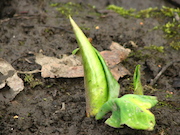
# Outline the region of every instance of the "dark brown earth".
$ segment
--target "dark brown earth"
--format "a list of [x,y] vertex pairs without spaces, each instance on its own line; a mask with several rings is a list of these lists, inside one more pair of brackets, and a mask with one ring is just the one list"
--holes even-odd
[[[83,0],[73,0],[78,3],[81,2],[79,11],[73,15],[73,18],[83,30],[87,36],[92,38],[93,45],[100,51],[107,49],[113,40],[127,48],[131,48],[132,52],[128,59],[121,63],[133,74],[136,64],[140,64],[142,68],[142,82],[145,88],[145,94],[157,96],[159,101],[158,105],[151,109],[156,118],[155,130],[150,131],[133,130],[126,126],[120,129],[115,129],[104,124],[105,119],[97,121],[93,118],[87,118],[85,114],[85,102],[83,78],[77,78],[69,79],[65,78],[53,79],[48,78],[44,79],[38,74],[34,74],[34,78],[39,79],[44,85],[39,85],[34,88],[30,87],[30,84],[25,83],[25,89],[17,95],[13,101],[9,102],[0,101],[0,135],[27,135],[31,134],[40,135],[114,135],[176,135],[180,134],[180,98],[180,63],[175,62],[169,66],[152,87],[148,83],[157,75],[159,71],[169,63],[173,61],[179,60],[180,52],[170,47],[168,41],[164,38],[162,29],[154,31],[151,29],[155,26],[161,25],[167,21],[154,18],[139,19],[131,17],[125,18],[114,12],[105,9],[110,4],[114,4],[128,9],[133,8],[139,10],[151,7],[157,7],[161,8],[163,5],[173,7],[177,6],[162,0],[127,0],[98,0],[88,0],[84,3]],[[12,1],[0,0],[0,57],[8,61],[16,70],[27,71],[42,68],[34,62],[35,57],[28,52],[38,52],[41,50],[45,55],[50,56],[59,57],[63,54],[70,54],[77,46],[76,40],[67,17],[59,12],[49,4],[57,2],[69,2],[66,0],[15,0]],[[127,93],[132,93],[131,85],[132,81],[132,75],[120,78],[119,82],[121,86],[121,96]],[[143,50],[144,47],[149,45],[164,46],[164,53],[149,49]],[[133,47],[130,41],[133,41],[139,48]],[[18,74],[24,80],[25,74]],[[94,28],[99,25],[99,30]],[[94,5],[95,8],[86,4]],[[18,119],[13,117],[18,115]],[[7,87],[2,90],[9,89]],[[65,108],[61,107],[65,104]]]

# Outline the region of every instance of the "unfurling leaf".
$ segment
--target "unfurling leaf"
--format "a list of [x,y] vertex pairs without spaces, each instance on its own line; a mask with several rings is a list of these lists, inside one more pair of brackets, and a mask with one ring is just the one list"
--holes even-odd
[[141,95],[143,95],[143,88],[141,82],[141,76],[140,69],[140,65],[137,65],[134,72],[133,80],[134,90],[134,94]]
[[133,82],[134,84],[134,93],[136,94],[129,94],[125,95],[120,98],[116,98],[111,100],[109,100],[103,105],[101,109],[96,116],[96,118],[97,120],[102,119],[104,115],[111,111],[112,113],[111,117],[106,120],[105,123],[112,127],[117,128],[123,127],[121,126],[124,125],[124,124],[134,129],[149,130],[153,130],[155,123],[155,118],[153,114],[147,109],[149,109],[157,104],[157,98],[153,96],[149,96],[143,95],[143,88],[141,84],[140,75],[140,65],[137,65],[134,74]]
[[105,104],[103,106],[100,111],[96,116],[96,119],[101,119],[104,115],[110,111],[112,111],[112,114],[110,118],[106,120],[106,122],[105,123],[112,127],[119,128],[123,126],[124,124],[134,129],[151,130],[153,130],[155,123],[155,118],[153,114],[147,109],[149,109],[154,106],[158,102],[156,98],[157,97],[151,96],[141,95],[127,94],[120,98],[117,98],[113,101],[108,102]]
[[[105,123],[113,127],[118,128],[125,124],[130,127],[136,129],[149,130],[153,130],[155,123],[155,118],[153,114],[148,110],[155,105],[157,101],[156,97],[143,95],[143,89],[141,84],[140,75],[140,65],[137,66],[135,71],[133,81],[134,79],[134,88],[135,86],[134,94],[129,94],[125,95],[120,98],[118,98],[120,86],[111,73],[106,64],[100,53],[94,48],[86,37],[70,16],[70,21],[73,27],[79,46],[84,68],[84,72],[85,76],[84,78],[85,82],[86,100],[86,108],[87,116],[95,116],[96,120],[102,119],[105,114],[111,111],[112,113],[111,117],[107,119]],[[117,61],[112,61],[115,62]]]
[[85,91],[86,97],[86,110],[87,116],[92,116],[96,115],[101,107],[107,100],[108,89],[107,88],[107,83],[103,68],[94,49],[89,41],[84,34],[71,17],[70,16],[70,21],[77,39],[78,43],[80,49],[83,62],[84,70]]
[[72,19],[70,16],[70,21],[77,39],[81,54],[84,68],[85,92],[86,90],[86,110],[87,116],[94,116],[97,114],[104,103],[113,98],[117,98],[119,94],[119,85],[117,81],[116,81],[111,73],[108,68],[104,60],[100,54],[91,44],[87,38],[81,30],[77,25]]

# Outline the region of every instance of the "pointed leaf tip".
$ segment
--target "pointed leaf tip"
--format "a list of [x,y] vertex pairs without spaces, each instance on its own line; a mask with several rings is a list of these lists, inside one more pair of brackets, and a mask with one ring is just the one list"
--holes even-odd
[[108,94],[107,85],[106,77],[104,73],[103,67],[100,60],[96,53],[94,48],[89,41],[83,32],[78,26],[73,19],[69,16],[70,22],[73,28],[79,47],[81,51],[80,53],[81,53],[84,69],[85,78],[84,76],[85,83],[86,109],[87,116],[95,116],[98,112],[102,106],[107,100],[107,92]]
[[143,87],[141,83],[141,76],[140,69],[140,65],[137,65],[134,72],[133,80],[134,90],[134,94],[141,95],[143,95]]

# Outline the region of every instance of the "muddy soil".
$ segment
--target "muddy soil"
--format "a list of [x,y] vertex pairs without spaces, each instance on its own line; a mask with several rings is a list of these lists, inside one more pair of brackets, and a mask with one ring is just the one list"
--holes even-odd
[[[164,34],[162,30],[152,30],[154,26],[163,25],[168,20],[161,20],[157,18],[151,18],[139,19],[132,17],[125,18],[116,13],[105,9],[110,4],[114,4],[128,9],[133,8],[139,10],[151,7],[157,7],[161,8],[163,5],[171,7],[176,7],[176,5],[172,5],[166,1],[160,0],[136,0],[136,3],[132,0],[127,1],[125,0],[88,0],[85,2],[82,0],[74,0],[79,6],[77,11],[73,13],[73,18],[83,30],[88,37],[92,38],[92,44],[100,51],[107,49],[113,40],[127,48],[131,49],[132,52],[128,59],[122,63],[132,74],[136,65],[139,64],[142,66],[142,80],[145,90],[145,94],[150,95],[154,95],[158,97],[159,103],[151,109],[156,118],[156,124],[153,131],[134,130],[126,126],[120,129],[115,129],[104,124],[105,119],[97,121],[93,118],[87,118],[85,111],[85,102],[83,78],[59,78],[55,79],[47,78],[43,79],[39,73],[34,74],[34,78],[42,82],[41,84],[33,88],[26,81],[24,90],[18,94],[14,100],[10,102],[0,101],[0,135],[27,135],[31,134],[40,135],[102,135],[176,135],[180,134],[180,119],[179,115],[180,101],[180,63],[176,62],[172,63],[163,73],[153,86],[149,85],[151,81],[159,72],[164,67],[172,61],[179,60],[180,52],[172,48],[166,38],[164,38]],[[33,60],[35,59],[31,52],[41,52],[48,56],[61,57],[62,54],[69,54],[78,47],[68,19],[61,11],[58,11],[50,4],[58,2],[69,2],[65,0],[12,0],[0,2],[0,57],[8,61],[16,70],[25,71],[33,70],[42,68]],[[118,79],[121,86],[120,96],[128,93],[132,93],[132,75]],[[164,52],[160,52],[156,50],[143,48],[150,45],[164,46]],[[22,79],[26,78],[24,74],[18,74]],[[95,29],[97,25],[100,29]],[[138,46],[136,48],[132,42]],[[7,87],[2,90],[9,89]]]

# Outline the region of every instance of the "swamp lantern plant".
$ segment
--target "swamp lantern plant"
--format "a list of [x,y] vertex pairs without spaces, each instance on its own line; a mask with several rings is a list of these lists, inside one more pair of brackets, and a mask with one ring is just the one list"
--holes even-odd
[[104,60],[100,54],[91,44],[87,38],[71,17],[69,17],[72,26],[77,40],[82,58],[84,69],[85,94],[86,98],[86,112],[88,117],[95,116],[96,120],[102,119],[107,113],[111,111],[112,115],[104,122],[113,128],[121,128],[124,124],[134,129],[153,130],[155,123],[155,118],[153,114],[148,110],[152,107],[156,105],[157,101],[157,97],[151,96],[143,95],[143,88],[141,84],[140,77],[140,64],[136,67],[133,79],[134,89],[134,94],[127,94],[119,98],[118,99],[120,87],[118,83],[113,76],[107,66]]
[[118,83],[114,78],[106,65],[104,60],[97,50],[93,47],[87,38],[84,34],[71,17],[70,16],[70,21],[74,31],[79,47],[82,58],[84,70],[84,80],[85,86],[86,106],[86,112],[88,117],[93,116],[95,116],[100,110],[100,109],[104,103],[111,99],[119,97],[118,96],[120,87]]
[[124,124],[134,129],[149,130],[153,130],[155,123],[155,118],[153,114],[149,111],[149,109],[157,104],[157,99],[155,96],[151,96],[143,95],[143,88],[141,84],[140,77],[140,65],[137,65],[135,70],[133,79],[134,89],[134,94],[127,94],[119,98],[115,98],[114,100],[110,100],[105,103],[100,110],[96,116],[96,118],[97,120],[102,119],[105,114],[111,111],[112,113],[111,117],[106,120],[105,123],[112,127],[116,128],[120,128],[123,127]]

